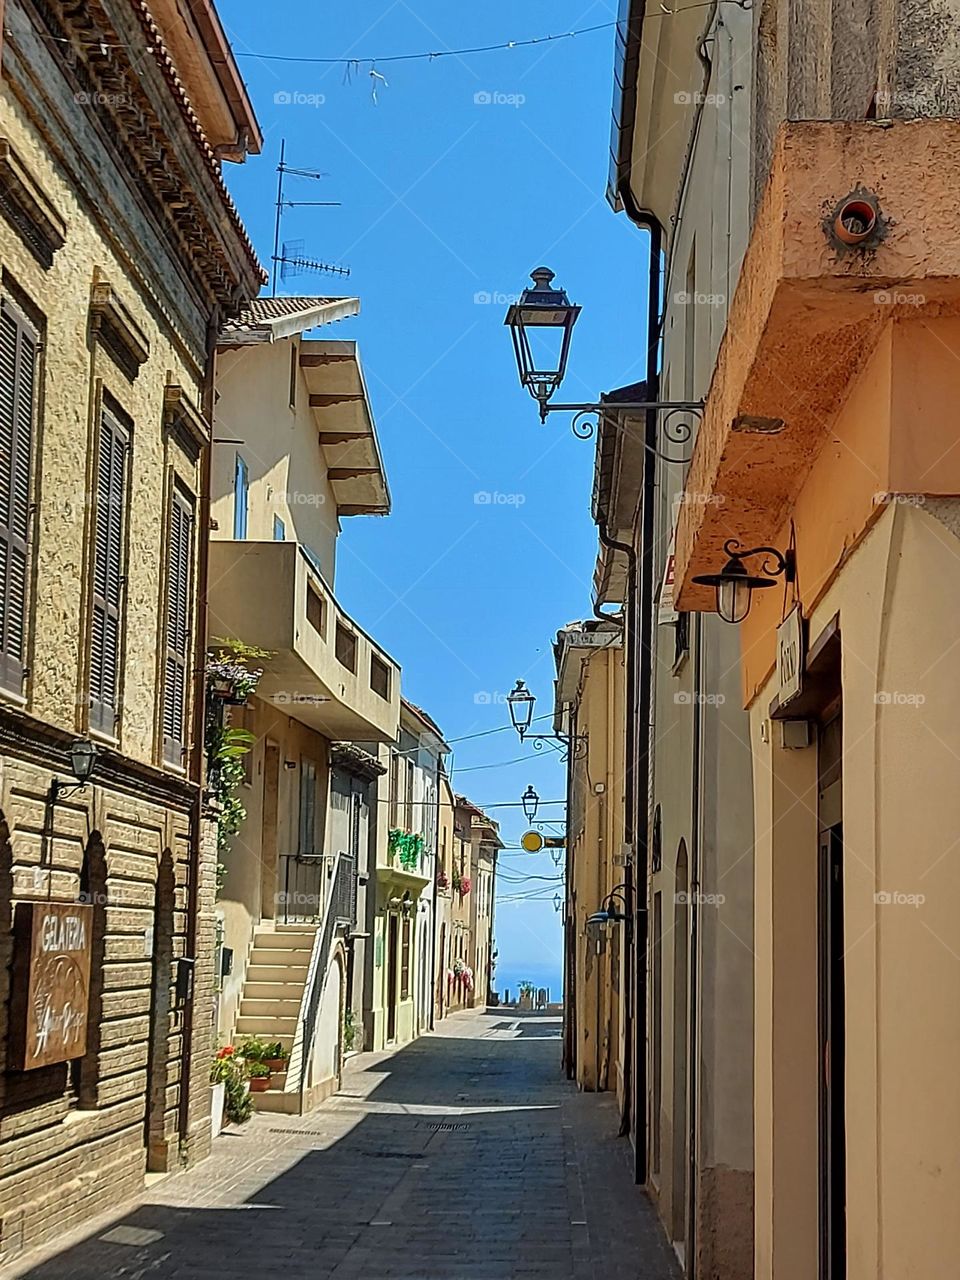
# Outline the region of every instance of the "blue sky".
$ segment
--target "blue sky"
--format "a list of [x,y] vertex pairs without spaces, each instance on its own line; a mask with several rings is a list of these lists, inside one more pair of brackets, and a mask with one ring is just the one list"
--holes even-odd
[[[326,173],[320,182],[289,179],[289,199],[343,201],[340,208],[287,210],[283,238],[303,241],[305,255],[351,267],[350,278],[303,274],[277,291],[359,295],[362,313],[330,335],[358,338],[393,496],[391,517],[346,519],[338,550],[337,593],[344,605],[402,664],[405,696],[426,708],[452,740],[509,724],[503,697],[521,676],[538,697],[537,715],[550,711],[553,678],[552,641],[560,625],[591,614],[591,582],[597,543],[589,512],[594,448],[574,438],[561,414],[541,427],[533,401],[520,389],[504,317],[507,301],[525,286],[530,269],[547,264],[582,309],[561,399],[584,400],[644,376],[645,237],[605,202],[613,78],[613,28],[536,47],[422,61],[375,64],[387,82],[370,77],[370,58],[521,40],[615,21],[616,1],[529,0],[522,6],[498,0],[473,8],[428,0],[314,6],[283,0],[264,6],[221,0],[220,9],[265,134],[264,153],[241,166],[225,166],[228,182],[264,263],[272,251],[277,152],[284,137],[288,163]],[[513,874],[557,875],[551,858],[506,851],[499,897],[543,887],[547,900],[498,904],[499,987],[527,978],[560,989],[561,933],[549,882],[507,883]],[[530,781],[545,801],[564,796],[564,768],[557,754],[521,746],[512,729],[455,743],[454,785],[482,806],[517,802]],[[360,59],[353,68],[261,61],[250,52]],[[510,846],[526,826],[519,808],[490,808]]]

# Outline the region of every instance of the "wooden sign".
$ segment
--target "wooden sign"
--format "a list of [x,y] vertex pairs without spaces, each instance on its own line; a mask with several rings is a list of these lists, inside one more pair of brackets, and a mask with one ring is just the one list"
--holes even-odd
[[10,1050],[13,1069],[28,1070],[78,1058],[86,1052],[87,1027],[92,943],[93,908],[88,904],[26,901],[16,903]]

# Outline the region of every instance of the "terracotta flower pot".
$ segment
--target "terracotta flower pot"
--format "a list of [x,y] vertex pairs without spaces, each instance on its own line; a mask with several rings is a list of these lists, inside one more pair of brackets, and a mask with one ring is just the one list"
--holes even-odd
[[266,1059],[265,1065],[273,1072],[278,1073],[286,1072],[288,1059],[284,1058]]
[[269,1089],[271,1082],[271,1077],[269,1076],[260,1076],[251,1078],[249,1082],[251,1093],[265,1092]]

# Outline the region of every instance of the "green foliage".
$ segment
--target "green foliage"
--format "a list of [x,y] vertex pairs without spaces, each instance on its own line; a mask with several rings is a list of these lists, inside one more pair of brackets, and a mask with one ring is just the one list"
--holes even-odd
[[353,1010],[349,1008],[345,1011],[344,1018],[343,1041],[345,1051],[352,1051],[355,1045],[359,1028],[357,1024],[356,1018]]
[[247,1069],[248,1077],[252,1079],[259,1078],[268,1078],[272,1074],[271,1069],[265,1062],[254,1061],[248,1062]]
[[239,1055],[233,1046],[226,1046],[218,1051],[212,1063],[210,1076],[211,1084],[223,1083],[225,1087],[225,1112],[227,1119],[237,1124],[244,1123],[252,1113],[253,1105],[247,1089],[247,1070],[245,1061]]
[[412,870],[418,866],[422,857],[424,849],[424,841],[422,835],[405,832],[401,829],[391,829],[388,836],[388,848],[391,855],[398,854],[401,866],[405,869]]
[[518,988],[521,995],[526,994],[534,995],[537,989],[534,983],[526,980],[518,982]]
[[248,1063],[264,1063],[281,1059],[286,1059],[290,1056],[279,1041],[269,1042],[259,1037],[248,1037],[237,1047],[237,1053]]

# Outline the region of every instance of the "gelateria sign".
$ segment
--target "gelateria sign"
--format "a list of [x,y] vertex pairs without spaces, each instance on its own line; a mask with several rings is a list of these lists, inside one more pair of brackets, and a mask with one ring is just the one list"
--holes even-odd
[[86,1051],[92,940],[93,908],[87,904],[23,901],[16,904],[13,985],[11,1008],[10,1064],[14,1069],[27,1070],[80,1058]]

